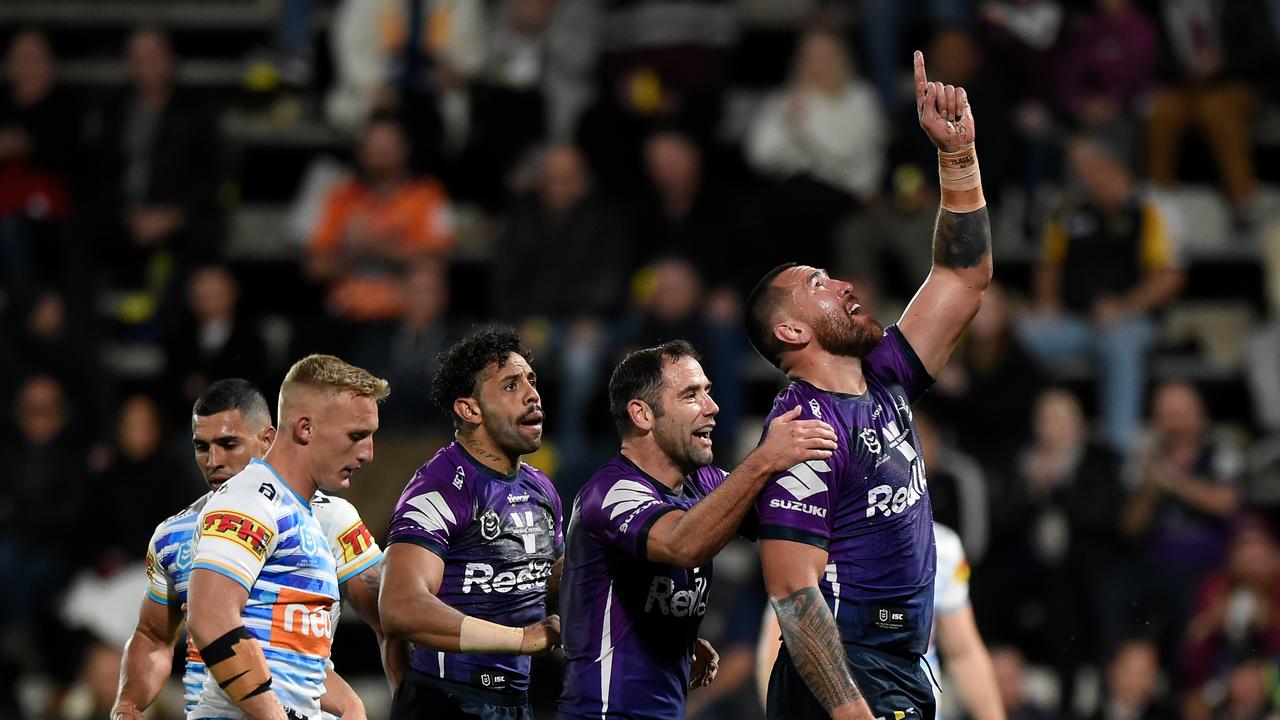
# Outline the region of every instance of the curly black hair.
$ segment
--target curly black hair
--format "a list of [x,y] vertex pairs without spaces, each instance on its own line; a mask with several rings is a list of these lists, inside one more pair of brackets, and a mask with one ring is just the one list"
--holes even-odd
[[438,358],[437,369],[432,380],[431,399],[440,411],[452,417],[457,427],[459,420],[453,410],[454,403],[458,398],[474,396],[480,373],[489,365],[496,363],[499,368],[504,366],[513,352],[532,362],[532,351],[522,346],[521,338],[515,329],[507,325],[485,325],[477,328],[441,353]]

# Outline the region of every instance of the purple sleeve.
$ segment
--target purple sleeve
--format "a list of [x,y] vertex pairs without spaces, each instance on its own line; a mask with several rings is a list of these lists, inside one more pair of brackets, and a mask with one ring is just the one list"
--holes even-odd
[[[759,520],[758,535],[760,539],[783,539],[828,548],[832,534],[833,510],[836,504],[834,481],[842,450],[838,451],[826,461],[817,460],[799,464],[768,479],[756,503]],[[768,425],[775,418],[798,404],[802,407],[800,419],[819,419],[808,402],[796,402],[789,392],[774,405],[774,410],[766,420],[766,435]]]
[[934,382],[916,353],[896,325],[891,325],[885,329],[884,339],[863,359],[863,371],[887,383],[898,383],[905,389],[910,402],[915,402]]
[[660,493],[649,484],[622,476],[609,482],[596,484],[581,496],[578,512],[583,526],[592,537],[603,544],[618,547],[635,558],[646,559],[648,533],[654,523],[665,514],[678,508],[664,500]]
[[387,538],[387,546],[399,542],[408,542],[422,546],[445,558],[448,554],[452,539],[472,523],[474,512],[474,502],[464,485],[456,487],[453,472],[433,471],[432,465],[428,464],[419,470],[404,491],[393,512]]
[[563,506],[562,500],[554,484],[547,476],[543,475],[542,479],[549,500],[553,509],[555,526],[554,548],[557,556],[562,555],[564,551],[564,529]]

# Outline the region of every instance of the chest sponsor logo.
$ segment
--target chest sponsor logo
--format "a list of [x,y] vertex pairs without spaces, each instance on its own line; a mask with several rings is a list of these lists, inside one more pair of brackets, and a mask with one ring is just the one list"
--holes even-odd
[[779,486],[785,489],[797,500],[803,500],[811,496],[828,491],[828,486],[816,473],[827,473],[831,471],[830,467],[825,461],[817,460],[813,460],[793,466],[783,477],[777,481]]
[[348,563],[354,560],[371,548],[374,543],[372,536],[361,519],[338,536],[342,554],[341,563]]
[[483,539],[487,541],[491,541],[497,538],[501,532],[501,521],[497,513],[490,509],[486,509],[480,518],[480,533]]
[[515,534],[520,537],[526,554],[534,554],[537,550],[537,539],[545,533],[543,524],[538,523],[533,510],[511,512],[509,516]]
[[489,563],[466,563],[464,570],[462,593],[469,594],[476,592],[506,594],[512,592],[527,592],[536,590],[545,591],[547,580],[551,574],[553,564],[551,560],[539,558],[529,561],[525,566],[513,571],[509,570],[495,574],[495,568]]
[[528,493],[518,495],[508,494],[507,498],[507,502],[512,505],[528,502],[530,497]]
[[655,576],[652,581],[645,605],[645,612],[658,613],[662,615],[682,618],[693,616],[701,617],[705,615],[707,608],[709,584],[707,578],[695,574],[693,580],[694,588],[675,591],[675,584],[672,578],[664,576]]
[[333,628],[329,609],[333,602],[332,598],[285,587],[280,590],[273,608],[270,644],[275,647],[289,650],[311,656],[328,657]]
[[916,505],[927,492],[927,484],[922,459],[917,458],[911,465],[911,480],[907,485],[895,488],[887,483],[872,488],[868,491],[866,517],[871,518],[878,514],[889,516],[899,514]]
[[405,518],[416,523],[426,533],[438,533],[445,532],[453,525],[457,523],[456,517],[440,492],[434,491],[424,495],[416,496],[407,500],[406,504],[415,509],[404,514]]
[[275,534],[265,524],[247,515],[232,511],[217,511],[204,515],[201,537],[218,537],[235,542],[251,552],[259,559],[264,559],[269,544]]

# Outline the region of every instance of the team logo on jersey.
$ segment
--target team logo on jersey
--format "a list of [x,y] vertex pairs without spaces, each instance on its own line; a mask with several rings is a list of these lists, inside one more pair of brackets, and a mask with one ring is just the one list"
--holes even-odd
[[189,569],[193,563],[194,557],[192,542],[188,541],[180,544],[175,557],[175,568],[180,571],[184,571]]
[[252,553],[259,559],[264,559],[270,542],[274,536],[274,532],[268,528],[266,524],[249,516],[233,511],[218,511],[205,514],[201,535],[205,537],[216,537],[226,539],[241,545]]
[[404,514],[405,518],[414,522],[425,532],[446,532],[449,526],[457,523],[456,517],[439,491],[434,491],[425,495],[412,497],[405,504],[417,509]]
[[480,532],[483,539],[491,541],[497,538],[501,532],[501,520],[497,514],[491,509],[486,509],[480,518]]
[[859,437],[865,445],[868,451],[874,454],[880,454],[882,449],[881,442],[874,429],[870,428],[864,428],[859,432]]
[[809,407],[811,411],[817,419],[822,419],[822,415],[820,405],[816,399],[809,399]]
[[457,466],[452,484],[455,489],[462,489],[465,478],[465,471],[463,466]]
[[370,533],[362,520],[358,520],[355,524],[342,532],[338,537],[343,557],[343,563],[351,562],[372,547],[374,542]]
[[825,461],[817,460],[812,460],[794,466],[782,477],[776,482],[798,500],[803,500],[813,495],[827,491],[829,486],[816,474],[820,472],[830,472],[831,468]]

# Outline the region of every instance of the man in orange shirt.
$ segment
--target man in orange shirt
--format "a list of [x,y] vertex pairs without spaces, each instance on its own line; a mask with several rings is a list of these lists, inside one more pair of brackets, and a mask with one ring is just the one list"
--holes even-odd
[[311,278],[328,284],[327,309],[332,316],[355,323],[395,319],[404,309],[403,275],[412,260],[423,255],[448,253],[454,246],[454,222],[446,189],[434,179],[412,179],[408,167],[409,144],[400,125],[390,118],[374,118],[365,129],[359,141],[357,176],[331,191],[311,241],[308,268]]

